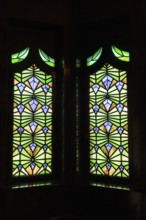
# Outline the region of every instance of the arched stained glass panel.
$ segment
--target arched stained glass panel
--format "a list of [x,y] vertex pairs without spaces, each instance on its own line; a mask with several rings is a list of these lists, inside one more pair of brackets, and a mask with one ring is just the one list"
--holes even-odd
[[14,98],[13,121],[13,176],[17,176],[38,175],[48,174],[52,173],[52,76],[48,75],[43,72],[34,64],[27,69],[21,72],[14,73]]
[[11,55],[11,61],[14,65],[15,64],[19,62],[22,62],[27,56],[29,53],[29,48],[27,48],[17,53]]
[[100,48],[91,56],[87,58],[86,63],[87,66],[90,66],[97,62],[97,59],[98,61],[102,53],[103,48],[102,47]]
[[55,60],[56,59],[52,58],[45,53],[40,49],[39,48],[39,53],[41,58],[48,66],[55,67]]
[[130,60],[130,53],[127,51],[120,50],[120,49],[114,46],[110,47],[112,48],[112,51],[115,57],[122,61],[127,62],[131,61]]
[[127,72],[119,70],[113,67],[109,64],[105,64],[100,70],[90,76],[89,101],[89,114],[90,132],[89,136],[90,142],[90,174],[104,175],[118,177],[129,177],[129,165],[128,142],[128,117],[127,94]]

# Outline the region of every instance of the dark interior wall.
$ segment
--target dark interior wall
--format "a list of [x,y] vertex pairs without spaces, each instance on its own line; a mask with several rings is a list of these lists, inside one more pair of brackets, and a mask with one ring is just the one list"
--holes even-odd
[[[90,220],[95,220],[101,218],[104,220],[132,220],[145,220],[145,211],[143,203],[143,197],[142,193],[133,192],[125,191],[127,190],[110,189],[99,187],[88,186],[82,185],[74,186],[76,185],[67,185],[61,186],[40,187],[36,187],[19,189],[14,189],[6,192],[6,194],[4,197],[6,201],[2,201],[3,203],[6,202],[6,206],[2,210],[1,215],[4,219],[31,220],[48,220],[52,217],[59,216],[78,216],[86,218]],[[130,201],[132,198],[132,202]]]
[[[129,191],[109,188],[77,186],[72,185],[36,187],[17,189],[1,189],[1,194],[0,198],[2,206],[2,219],[30,220],[34,219],[44,219],[51,216],[69,214],[85,216],[92,220],[100,219],[108,220],[124,220],[146,220],[146,213],[145,209],[146,203],[145,185],[146,181],[146,158],[145,135],[145,124],[146,120],[145,111],[145,77],[146,25],[146,1],[117,1],[113,0],[105,3],[105,1],[95,1],[86,2],[82,0],[79,1],[59,0],[50,1],[44,0],[42,2],[33,0],[24,0],[20,1],[16,0],[14,1],[4,2],[5,13],[1,8],[1,15],[2,27],[6,34],[5,24],[8,18],[14,18],[42,22],[46,22],[49,24],[61,25],[64,29],[64,50],[66,61],[65,75],[68,77],[68,81],[70,81],[70,74],[72,71],[72,64],[71,59],[75,53],[74,44],[75,46],[74,38],[78,34],[74,32],[77,24],[88,24],[94,22],[107,21],[112,18],[127,17],[129,23],[130,49],[132,53],[130,84],[131,88],[136,88],[129,91],[133,106],[131,115],[132,119],[132,138],[134,169],[135,182],[137,183],[137,187],[133,188]],[[66,112],[71,108],[66,105],[65,110]],[[71,92],[67,86],[66,92]],[[138,79],[139,83],[137,84]]]
[[9,1],[8,14],[9,17],[16,17],[20,19],[25,19],[29,20],[47,22],[53,24],[65,24],[69,23],[70,19],[70,1],[65,0],[61,1],[58,0],[52,1],[43,0],[42,2],[33,0],[29,1],[30,0],[22,0],[21,2],[17,0],[13,1]]
[[114,0],[109,1],[105,2],[100,0],[101,1],[92,0],[94,1],[72,0],[61,0],[63,1],[55,0],[54,1],[48,0],[43,0],[43,2],[32,0],[31,1],[25,0],[20,1],[16,0],[12,2],[8,0],[4,2],[7,8],[7,15],[10,17],[14,17],[33,20],[38,21],[44,21],[49,23],[62,24],[67,24],[70,20],[71,16],[75,22],[80,23],[86,23],[94,20],[98,21],[102,19],[103,20],[109,18],[127,15],[133,16],[138,19],[140,11],[145,11],[146,3],[144,0],[138,1],[140,2],[128,0],[126,1],[119,0],[118,2]]

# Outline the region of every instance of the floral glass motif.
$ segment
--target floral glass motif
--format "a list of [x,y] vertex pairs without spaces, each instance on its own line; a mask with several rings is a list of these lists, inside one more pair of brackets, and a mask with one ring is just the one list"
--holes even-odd
[[127,94],[127,72],[125,71],[119,70],[106,63],[100,70],[93,74],[89,78],[90,82],[89,93],[89,114],[90,132],[89,136],[90,142],[90,172],[91,174],[112,176],[117,177],[122,177],[129,178],[129,165],[128,142],[128,117]]
[[27,69],[19,73],[20,72],[14,73],[14,98],[13,121],[13,176],[41,175],[46,174],[50,174],[52,171],[52,76],[48,75],[43,72],[34,64]]

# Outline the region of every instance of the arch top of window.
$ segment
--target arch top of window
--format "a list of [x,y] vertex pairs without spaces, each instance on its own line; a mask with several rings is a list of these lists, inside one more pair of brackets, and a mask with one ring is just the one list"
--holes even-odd
[[21,51],[11,55],[11,63],[14,64],[21,62],[28,56],[30,49],[28,46],[26,49],[25,47],[25,49]]
[[97,62],[97,59],[98,61],[102,53],[103,48],[101,46],[94,54],[86,59],[86,65],[89,66],[90,66]]
[[56,59],[52,58],[45,53],[44,52],[43,50],[39,49],[39,54],[42,60],[48,65],[52,67],[55,67],[55,60]]
[[113,53],[115,57],[122,61],[127,62],[131,61],[130,60],[130,53],[128,51],[122,50],[113,45],[111,47]]
[[[19,52],[15,53],[11,55],[11,62],[12,64],[16,64],[25,60],[25,59],[28,55],[30,51],[30,48],[28,47],[23,50]],[[50,57],[50,56],[47,55],[44,51],[39,48],[38,51],[39,54],[41,59],[46,63],[44,64],[46,64],[51,67],[55,67],[55,59]]]
[[[109,48],[111,49],[114,56],[115,57],[119,60],[123,62],[129,62],[130,60],[130,52],[128,51],[122,50],[117,47],[118,46],[113,45]],[[89,67],[96,63],[101,57],[101,56],[103,52],[104,47],[100,47],[93,55],[87,58],[86,59],[86,66]],[[106,54],[106,51],[105,52]]]

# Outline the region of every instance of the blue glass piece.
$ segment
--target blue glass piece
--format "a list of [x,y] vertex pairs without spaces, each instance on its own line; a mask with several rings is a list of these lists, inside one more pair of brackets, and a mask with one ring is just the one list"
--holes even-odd
[[99,106],[98,105],[94,105],[93,108],[94,113],[97,114],[98,110],[99,110]]
[[119,127],[118,130],[119,134],[122,134],[124,130],[123,127]]
[[44,105],[42,108],[45,114],[48,112],[49,108],[47,105]]
[[48,165],[49,164],[45,163],[43,165],[44,169],[46,169]]
[[123,87],[124,83],[120,81],[116,83],[116,86],[119,91],[121,91],[121,90]]
[[34,151],[36,147],[36,145],[37,144],[33,143],[31,145],[30,143],[31,150]]
[[38,105],[38,104],[37,100],[34,99],[30,101],[29,104],[33,112],[34,111],[35,111]]
[[19,134],[22,134],[24,130],[22,127],[19,127],[18,130]]
[[46,94],[50,88],[50,86],[46,84],[42,86],[43,89]]
[[30,164],[32,171],[35,167],[35,163],[32,163]]
[[21,152],[22,150],[22,146],[20,144],[18,147],[18,151]]
[[102,80],[103,83],[107,90],[108,90],[112,82],[113,78],[109,76],[105,76]]
[[23,83],[18,83],[17,85],[18,89],[22,92],[24,90],[25,86],[25,84]]
[[48,131],[48,127],[44,127],[43,129],[44,133],[47,133]]
[[112,101],[108,99],[106,99],[103,103],[107,111],[109,111],[110,108],[112,104]]
[[121,145],[119,148],[120,153],[121,152],[122,153],[124,149]]
[[118,104],[117,107],[118,111],[121,113],[124,107],[124,105],[122,104]]
[[97,134],[99,130],[99,128],[98,127],[94,127],[94,132]]
[[92,88],[95,94],[96,92],[97,94],[97,92],[99,89],[99,85],[98,84],[94,84],[92,87]]
[[107,163],[106,166],[109,171],[111,167],[111,164],[109,163]]
[[119,166],[119,167],[122,173],[123,169],[124,171],[124,166],[122,165]]
[[32,131],[34,132],[38,124],[35,122],[31,122],[29,125]]
[[99,149],[98,145],[95,145],[94,148],[96,151]]
[[96,170],[98,168],[98,164],[96,162],[95,166]]
[[107,150],[108,150],[108,153],[111,149],[112,145],[109,143],[108,143],[105,145]]
[[47,145],[43,145],[43,149],[46,151],[48,147]]
[[104,125],[108,133],[110,131],[112,124],[112,123],[107,121],[107,122],[104,123]]
[[17,108],[20,113],[21,115],[23,111],[24,111],[25,107],[21,104],[17,106]]
[[39,80],[35,77],[34,76],[32,77],[28,80],[31,86],[32,90],[35,90],[39,82]]
[[22,169],[22,165],[20,164],[17,166],[19,171],[20,170]]

